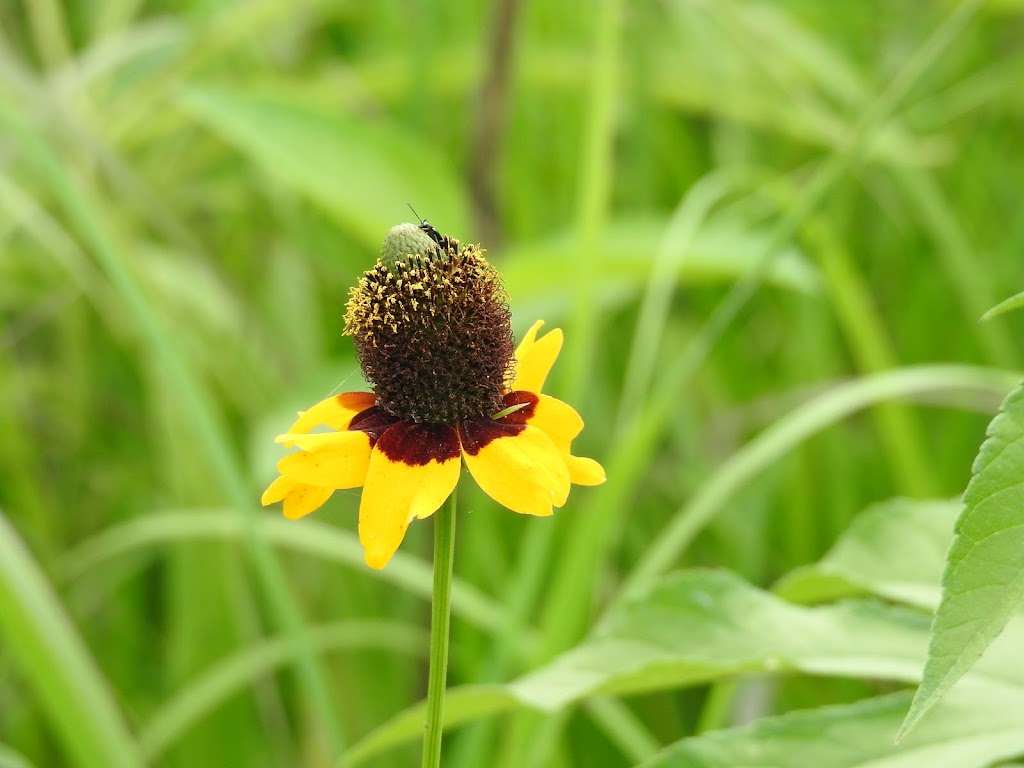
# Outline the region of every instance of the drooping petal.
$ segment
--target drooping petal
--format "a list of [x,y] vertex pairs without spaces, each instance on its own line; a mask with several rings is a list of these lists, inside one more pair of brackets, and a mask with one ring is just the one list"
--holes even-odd
[[347,429],[353,417],[359,413],[375,405],[376,397],[373,393],[361,392],[346,392],[326,398],[305,411],[299,412],[298,418],[288,430],[289,433],[307,433],[317,426],[323,425],[339,431]]
[[429,516],[442,505],[457,485],[461,466],[458,435],[452,427],[399,421],[384,431],[374,446],[371,454],[359,511],[359,535],[367,564],[376,569],[383,568],[391,558],[403,539],[409,523],[414,517],[421,518]]
[[591,486],[603,484],[606,480],[606,474],[601,464],[590,458],[569,455],[564,457],[569,471],[571,482],[578,485]]
[[278,462],[277,468],[281,475],[296,481],[336,489],[348,489],[362,486],[366,476],[372,445],[371,436],[365,432],[357,430],[297,436],[290,434],[290,441],[303,450],[287,456]]
[[283,513],[289,519],[297,519],[317,509],[325,503],[333,493],[333,488],[314,485],[298,482],[290,478],[281,476],[275,479],[262,495],[261,502],[264,506],[284,500]]
[[563,338],[561,330],[556,329],[537,340],[536,335],[544,321],[537,321],[526,334],[516,351],[515,377],[511,389],[540,392],[547,377],[561,349]]
[[293,490],[297,483],[294,481],[284,477],[277,477],[263,493],[261,499],[261,505],[266,506],[281,501]]
[[552,515],[552,505],[561,507],[567,498],[570,485],[569,473],[562,455],[549,436],[541,429],[528,425],[505,423],[499,420],[481,419],[459,425],[465,461],[474,479],[487,494],[504,506],[519,513],[541,516]]
[[334,488],[297,483],[293,489],[284,498],[283,513],[286,518],[292,520],[298,519],[320,508],[332,496]]

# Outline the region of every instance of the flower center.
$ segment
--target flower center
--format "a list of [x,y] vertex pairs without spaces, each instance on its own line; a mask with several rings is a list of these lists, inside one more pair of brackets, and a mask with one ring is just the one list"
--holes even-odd
[[460,246],[457,240],[442,235],[440,243],[430,239],[431,247],[402,255],[385,254],[352,290],[347,307],[345,333],[352,336],[364,376],[373,386],[380,408],[395,416],[421,422],[455,425],[459,420],[492,416],[504,406],[502,399],[513,374],[514,348],[507,298],[497,271],[488,263],[476,245]]

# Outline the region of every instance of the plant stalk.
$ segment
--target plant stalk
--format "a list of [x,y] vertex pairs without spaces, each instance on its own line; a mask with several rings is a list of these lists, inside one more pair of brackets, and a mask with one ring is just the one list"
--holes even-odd
[[435,541],[429,677],[428,686],[426,732],[424,743],[422,764],[423,768],[439,768],[443,727],[443,712],[447,676],[452,576],[453,570],[456,506],[456,495],[454,491],[447,501],[435,515]]

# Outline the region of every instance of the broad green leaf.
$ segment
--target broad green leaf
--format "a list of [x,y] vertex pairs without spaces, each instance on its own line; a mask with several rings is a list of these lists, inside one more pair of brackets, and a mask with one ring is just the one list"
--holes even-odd
[[944,700],[931,718],[898,746],[893,740],[911,696],[906,692],[845,705],[826,707],[762,719],[748,726],[723,730],[680,741],[644,764],[643,768],[862,768],[920,768],[927,765],[945,768],[983,768],[1000,760],[1020,754],[1024,747],[1024,708],[1019,694],[987,688],[962,688]]
[[434,151],[380,119],[373,119],[318,105],[299,105],[280,97],[203,87],[187,89],[181,101],[189,112],[256,163],[274,181],[312,200],[376,253],[389,227],[412,217],[405,204],[409,201],[441,230],[468,240],[469,205],[467,195],[444,160]]
[[[928,618],[918,613],[873,602],[849,601],[837,605],[810,607],[789,604],[749,585],[727,571],[683,571],[664,578],[650,591],[617,607],[602,626],[582,643],[545,666],[505,686],[453,688],[448,695],[460,702],[457,716],[446,711],[446,727],[521,706],[547,711],[567,708],[591,696],[641,694],[752,674],[799,672],[810,675],[839,676],[911,682],[917,680],[926,649]],[[957,690],[974,701],[992,700],[992,706],[1024,713],[1024,619],[1017,618]],[[344,765],[354,765],[395,746],[422,738],[423,703],[394,717],[352,748]],[[878,743],[887,755],[910,696],[905,696],[886,714],[886,729]],[[926,743],[939,731],[928,722],[926,730],[911,743]],[[952,748],[971,750],[971,733],[967,730]],[[792,765],[816,765],[813,761]]]
[[938,604],[942,569],[953,531],[954,522],[962,506],[960,500],[937,500],[927,501],[899,498],[874,505],[858,515],[832,548],[818,563],[795,570],[779,581],[774,590],[777,595],[791,601],[805,603],[825,602],[866,593],[930,610]]
[[1007,312],[1024,307],[1024,292],[1019,293],[1010,297],[988,310],[981,318],[982,321],[987,320]]
[[1004,628],[1011,616],[1024,601],[1024,387],[1019,386],[1006,399],[988,429],[988,439],[983,443],[973,468],[973,476],[964,495],[964,509],[956,525],[956,534],[949,552],[942,582],[942,598],[932,627],[929,651],[921,683],[900,734],[907,734],[924,715],[977,660]]
[[738,576],[726,571],[685,571],[666,577],[650,593],[622,604],[585,642],[511,685],[522,702],[543,710],[555,710],[592,695],[638,693],[695,684],[745,673],[795,671],[817,674],[911,681],[917,679],[919,659],[923,656],[927,622],[923,616],[873,603],[856,602],[811,608],[789,604],[742,581]]
[[[484,697],[470,716],[482,716],[524,705],[543,711],[563,709],[591,696],[610,694],[635,694],[704,683],[751,673],[803,672],[807,674],[915,682],[925,650],[928,623],[926,616],[876,603],[850,602],[838,606],[809,607],[792,605],[743,582],[738,576],[726,571],[684,571],[665,577],[650,591],[615,608],[604,624],[582,643],[545,666],[499,689],[474,686],[449,691],[449,697],[468,697],[459,712],[471,711],[478,695]],[[380,727],[375,733],[352,748],[348,765],[366,759],[384,749],[422,737],[422,703]],[[445,720],[448,727],[467,718],[450,714],[446,703]]]

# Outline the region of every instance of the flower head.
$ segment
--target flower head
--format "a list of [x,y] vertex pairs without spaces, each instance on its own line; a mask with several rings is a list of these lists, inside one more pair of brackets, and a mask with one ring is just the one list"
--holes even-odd
[[464,245],[427,227],[403,223],[389,231],[377,263],[352,290],[347,309],[345,333],[352,335],[365,378],[373,385],[374,393],[350,392],[330,397],[309,408],[277,441],[299,449],[277,462],[280,475],[262,495],[264,505],[284,500],[284,516],[295,520],[322,506],[335,490],[363,487],[359,513],[359,534],[369,566],[382,569],[398,548],[412,519],[431,516],[456,488],[463,460],[479,486],[499,503],[518,513],[545,516],[565,503],[571,483],[595,486],[606,479],[602,467],[594,460],[570,455],[570,445],[584,424],[569,405],[540,392],[560,349],[563,335],[557,329],[538,339],[538,321],[515,350],[506,298],[499,276],[476,245]]

